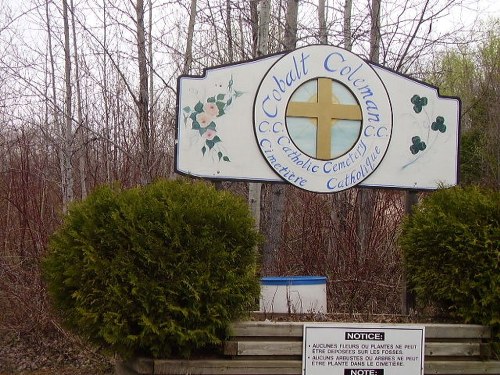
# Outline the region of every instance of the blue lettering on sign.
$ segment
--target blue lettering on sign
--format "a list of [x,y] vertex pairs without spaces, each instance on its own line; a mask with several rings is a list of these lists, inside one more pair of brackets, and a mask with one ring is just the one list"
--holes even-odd
[[288,89],[297,81],[301,79],[308,74],[307,59],[311,56],[302,52],[300,57],[293,56],[290,68],[283,78],[273,75],[272,79],[274,86],[269,94],[265,95],[261,105],[262,110],[268,118],[275,118],[278,114],[278,104],[283,100],[283,94],[286,94]]
[[[271,149],[272,147],[272,142],[268,139],[263,138],[259,143],[260,146],[264,149]],[[269,146],[266,146],[267,145]]]
[[367,84],[363,84],[367,79],[358,77],[366,72],[362,72],[363,64],[360,64],[352,67],[342,53],[338,52],[332,52],[324,59],[324,69],[331,73],[336,73],[341,77],[347,80],[361,95],[364,101],[365,99],[364,105],[368,120],[368,122],[380,122],[380,117],[378,105],[372,100],[365,100],[368,98],[374,96],[373,89]]
[[375,137],[380,138],[387,137],[388,135],[388,128],[384,126],[377,128],[371,125],[368,125],[364,130],[364,135],[367,137]]
[[335,173],[350,166],[357,160],[363,157],[367,150],[367,145],[362,138],[357,147],[349,152],[345,158],[339,162],[331,161],[327,161],[323,166],[323,172],[328,174],[331,173]]
[[[379,158],[382,153],[380,148],[376,146],[373,151],[366,158],[363,163],[349,173],[346,173],[343,177],[339,178],[332,177],[327,181],[326,186],[329,190],[333,191],[342,190],[354,186],[367,177],[370,173],[374,171],[376,165],[375,163]],[[330,172],[336,172],[341,170],[346,167],[345,161],[344,164],[338,163],[335,167],[330,164]],[[325,171],[326,163],[324,169]]]
[[[266,115],[268,117],[273,118],[277,116],[277,107],[275,104],[269,111],[269,105],[266,103],[271,100],[270,96],[268,94],[264,99],[262,103],[262,109]],[[271,109],[274,108],[274,112],[270,112]]]
[[271,127],[271,125],[268,121],[264,120],[259,123],[258,130],[261,133],[267,133],[271,132],[276,134],[284,132],[283,127],[283,123],[279,121],[275,122]]

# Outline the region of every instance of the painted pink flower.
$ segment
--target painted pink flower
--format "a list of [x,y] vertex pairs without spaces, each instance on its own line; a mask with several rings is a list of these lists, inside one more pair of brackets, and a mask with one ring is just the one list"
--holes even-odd
[[209,129],[204,133],[204,137],[208,140],[211,140],[216,136],[217,132],[215,130]]
[[215,103],[205,103],[203,108],[205,112],[212,116],[213,117],[217,117],[219,114],[219,109]]
[[200,125],[202,128],[206,127],[212,122],[213,116],[212,116],[206,112],[202,112],[198,114],[197,113],[196,120]]

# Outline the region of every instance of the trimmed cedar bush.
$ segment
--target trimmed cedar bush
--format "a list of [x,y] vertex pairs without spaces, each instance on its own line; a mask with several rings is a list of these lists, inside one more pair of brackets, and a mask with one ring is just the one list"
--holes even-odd
[[478,323],[500,328],[500,192],[487,190],[478,187],[470,186],[437,190],[425,198],[415,209],[412,215],[404,221],[400,240],[405,256],[409,285],[415,291],[418,302],[424,305],[433,305],[448,310],[450,315],[468,323]]
[[254,308],[260,292],[258,273],[256,267],[256,247],[260,240],[247,205],[244,200],[228,192],[218,191],[205,183],[176,180],[172,181],[159,181],[148,186],[126,190],[116,187],[101,187],[81,202],[74,204],[69,210],[60,229],[51,238],[48,254],[43,263],[44,273],[52,299],[64,322],[68,327],[92,342],[122,356],[141,355],[157,358],[185,357],[216,348],[225,337],[230,322],[242,317]]

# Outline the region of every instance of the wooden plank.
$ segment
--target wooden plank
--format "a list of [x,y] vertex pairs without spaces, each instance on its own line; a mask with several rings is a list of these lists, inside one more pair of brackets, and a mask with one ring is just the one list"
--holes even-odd
[[480,343],[470,343],[463,342],[459,343],[425,343],[425,356],[432,357],[481,357],[481,347]]
[[[242,322],[231,325],[231,335],[238,337],[303,337],[303,322]],[[426,339],[487,339],[491,337],[491,328],[479,325],[457,324],[423,324],[426,329]],[[322,322],[314,324],[331,324],[333,323]],[[389,326],[395,326],[392,324],[385,324]],[[410,326],[413,324],[405,324],[404,325]],[[384,326],[384,323],[379,326]],[[361,327],[363,324],[359,324]]]
[[426,338],[427,339],[489,339],[491,336],[491,328],[489,327],[478,325],[456,324],[425,324]]
[[127,361],[117,361],[115,365],[115,375],[131,375],[144,374],[142,375],[154,374],[154,360],[147,358],[134,358]]
[[240,342],[232,342],[224,348],[224,354],[234,356],[288,356],[293,355],[298,356],[302,356],[302,342],[294,341],[277,342],[267,341],[242,341]]
[[425,375],[437,374],[454,375],[460,374],[465,375],[470,375],[489,374],[496,375],[500,374],[500,361],[428,361],[424,363],[424,371]]
[[[302,356],[302,343],[294,341],[285,342],[281,341],[232,341],[226,343],[224,350],[224,355],[235,356]],[[478,343],[427,343],[425,346],[425,356],[434,357],[481,357],[481,345]]]
[[265,361],[243,360],[155,360],[154,374],[163,375],[184,375],[186,374],[195,375],[271,375],[276,374],[289,375],[298,375],[302,373],[302,364],[300,360],[271,360]]
[[303,337],[303,323],[299,322],[244,322],[242,323],[237,323],[232,325],[230,331],[231,336],[244,337]]

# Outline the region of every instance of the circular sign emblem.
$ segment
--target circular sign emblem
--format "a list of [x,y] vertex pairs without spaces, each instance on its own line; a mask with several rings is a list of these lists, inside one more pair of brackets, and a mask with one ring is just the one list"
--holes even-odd
[[392,131],[392,112],[389,98],[384,85],[372,67],[358,56],[337,47],[316,45],[302,48],[285,55],[272,66],[263,78],[256,95],[254,105],[254,129],[258,144],[264,157],[273,170],[284,180],[302,189],[315,192],[337,192],[353,187],[368,177],[381,162],[388,148]]

